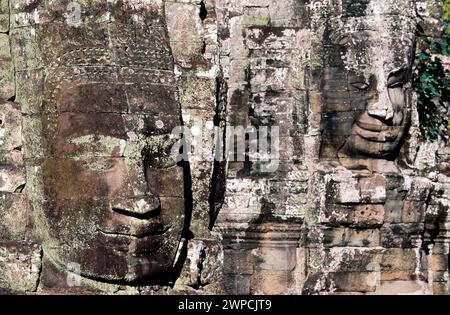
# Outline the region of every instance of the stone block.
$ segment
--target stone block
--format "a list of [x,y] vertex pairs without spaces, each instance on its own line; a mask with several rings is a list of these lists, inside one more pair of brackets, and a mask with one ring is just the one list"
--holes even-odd
[[425,201],[415,201],[405,200],[403,205],[402,214],[402,222],[405,223],[413,223],[420,222],[424,221],[425,217],[425,213],[427,205]]
[[368,227],[381,226],[384,221],[384,205],[376,204],[362,204],[354,206],[353,219],[353,225],[360,227]]
[[42,111],[43,97],[43,93],[42,93],[44,82],[44,75],[42,70],[38,69],[39,70],[29,70],[17,71],[15,75],[16,81],[16,101],[21,107],[21,111],[26,114],[37,114]]
[[342,246],[344,247],[333,247],[324,249],[316,248],[310,248],[308,254],[308,265],[311,270],[325,272],[363,272],[374,271],[375,267],[380,265],[382,258],[383,250],[379,248],[349,247]]
[[10,38],[11,52],[14,57],[14,67],[16,71],[28,70],[37,69],[43,67],[44,63],[41,50],[43,50],[39,43],[39,39],[37,33],[33,32],[31,27],[24,27],[22,28],[12,29],[10,33]]
[[381,269],[384,271],[391,271],[414,270],[417,268],[417,261],[419,260],[418,253],[415,249],[401,248],[391,248],[385,250],[381,263]]
[[378,295],[423,295],[430,294],[427,283],[422,281],[405,280],[393,281],[385,280],[387,281],[381,281],[381,285],[377,287],[375,292],[369,294]]
[[400,223],[391,224],[385,225],[381,228],[381,246],[388,248],[409,248],[413,247],[411,235],[412,236],[420,235],[423,232],[424,224],[418,223],[412,223],[404,224]]
[[269,10],[268,8],[260,7],[248,7],[244,9],[244,13],[243,17],[242,22],[243,25],[248,27],[253,26],[265,26],[269,25],[270,19]]
[[330,193],[331,193],[335,202],[342,204],[352,204],[359,203],[361,200],[360,194],[360,190],[358,189],[356,180],[352,178],[345,178],[347,179],[337,182],[332,182],[330,189]]
[[340,247],[346,246],[353,247],[372,247],[379,246],[380,240],[380,234],[378,229],[368,229],[364,230],[360,229],[344,228],[328,228],[323,230],[323,245],[333,247],[337,246]]
[[367,229],[363,230],[357,229],[347,229],[346,234],[346,246],[355,247],[375,247],[380,245],[380,233],[378,229]]
[[10,18],[9,11],[9,0],[0,0],[0,31],[1,33],[5,33],[9,31]]
[[432,286],[433,294],[436,295],[448,295],[450,290],[449,287],[448,282],[433,282]]
[[449,259],[448,255],[444,254],[439,255],[433,254],[431,257],[431,269],[434,271],[444,271],[449,269]]
[[242,4],[245,7],[269,7],[270,0],[244,0]]
[[366,203],[384,203],[386,200],[386,180],[383,176],[377,175],[372,177],[364,177],[360,179],[359,184],[361,195],[362,201]]
[[385,212],[385,216],[384,221],[387,223],[398,223],[402,222],[403,209],[404,203],[402,200],[388,199],[385,204],[384,206]]
[[321,113],[324,107],[324,100],[323,96],[321,92],[313,91],[311,91],[309,96],[310,98],[310,103],[311,111],[315,113]]
[[353,209],[351,206],[336,204],[328,204],[322,209],[318,209],[320,210],[319,215],[319,222],[328,226],[332,226],[337,227],[341,225],[350,225],[352,222],[352,215]]
[[407,196],[407,199],[413,201],[422,201],[422,202],[426,201],[431,191],[432,184],[431,183],[428,179],[420,177],[417,177],[412,180],[411,187]]
[[222,246],[219,240],[202,240],[203,244],[202,265],[200,277],[200,284],[203,286],[211,284],[220,284],[223,280],[223,267],[224,255]]
[[33,243],[15,242],[0,242],[0,287],[4,288],[10,291],[25,292],[34,292],[37,288],[41,265],[41,247],[37,244]]
[[26,182],[24,169],[11,166],[0,166],[0,192],[19,193],[23,190]]
[[24,158],[27,160],[34,160],[42,158],[44,154],[43,135],[42,124],[42,120],[40,116],[25,116],[23,119],[23,138],[24,142],[23,149]]
[[392,271],[386,270],[388,271],[382,271],[380,277],[381,281],[408,281],[413,279],[416,277],[415,270],[400,270]]
[[[204,114],[206,114],[214,110],[215,106],[216,98],[215,92],[216,86],[215,80],[200,78],[190,75],[183,78],[183,83],[182,92],[180,98],[181,105],[183,109],[200,109],[206,111]],[[201,117],[200,115],[197,117]]]
[[178,285],[182,285],[194,287],[199,286],[203,286],[211,284],[216,284],[222,280],[222,269],[223,255],[222,248],[219,241],[200,239],[193,239],[188,241],[187,250],[187,256],[180,275],[176,283]]
[[291,271],[295,268],[296,264],[296,247],[267,247],[263,246],[254,251],[255,259],[255,269],[258,270],[285,271]]
[[370,272],[336,272],[329,275],[331,282],[334,288],[338,291],[345,292],[349,291],[368,292],[374,292],[376,289],[376,282],[371,280],[371,275],[372,276]]
[[26,239],[30,232],[31,214],[30,204],[24,194],[16,193],[8,193],[2,192],[0,195],[0,239],[5,240],[22,240]]
[[227,274],[226,276],[225,274],[225,279],[224,284],[227,294],[232,295],[249,295],[251,292],[252,287],[251,284],[251,277],[250,275],[236,274]]
[[443,282],[448,283],[449,279],[449,273],[446,269],[445,271],[434,271],[432,275],[433,275],[433,282]]
[[306,1],[292,0],[285,1],[270,1],[269,11],[271,20],[271,25],[278,26],[306,28],[308,26],[309,16],[308,7]]
[[202,52],[203,44],[203,32],[202,21],[199,15],[199,6],[194,4],[184,3],[166,2],[166,16],[173,55],[175,60],[190,62],[195,61]]
[[269,295],[283,295],[288,293],[290,289],[293,285],[293,278],[290,272],[286,271],[276,270],[259,270],[253,275],[251,283],[252,288],[251,289],[253,294],[262,295],[260,294]]
[[[0,78],[1,82],[0,89],[0,100],[5,101],[13,97],[15,93],[14,68],[12,59],[11,54],[9,35],[0,33]],[[2,27],[2,14],[0,14],[0,27]]]
[[23,159],[23,155],[21,150],[13,150],[11,151],[0,151],[0,165],[12,165],[23,166],[24,163]]
[[225,274],[240,275],[250,275],[254,273],[254,258],[250,250],[229,250],[225,249],[224,254],[224,270]]
[[6,152],[15,150],[20,151],[22,144],[22,117],[20,107],[18,104],[9,102],[0,105],[0,152]]

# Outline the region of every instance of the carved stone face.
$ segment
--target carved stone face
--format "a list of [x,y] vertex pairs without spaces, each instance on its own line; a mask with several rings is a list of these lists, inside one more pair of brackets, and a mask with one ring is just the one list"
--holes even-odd
[[[103,279],[131,281],[167,271],[173,264],[184,223],[183,168],[176,164],[170,153],[174,141],[170,136],[170,131],[179,124],[179,109],[172,86],[140,85],[139,76],[124,83],[110,81],[105,77],[98,81],[86,76],[62,83],[55,95],[56,112],[43,114],[42,121],[44,134],[45,158],[42,167],[44,192],[47,202],[44,206],[44,216],[49,235],[49,256],[58,264],[64,266],[71,262],[80,264],[82,273],[87,277]],[[113,69],[112,77],[121,75],[119,68],[115,74]]]
[[[44,115],[42,121],[45,132],[46,158],[42,166],[44,190],[48,203],[44,209],[52,245],[57,245],[50,250],[55,260],[63,265],[72,262],[80,263],[82,272],[91,277],[131,280],[166,271],[172,265],[184,222],[183,169],[175,164],[169,153],[173,144],[168,132],[179,123],[173,114],[178,112],[177,104],[168,92],[152,95],[152,88],[140,88],[132,84],[119,84],[97,83],[81,78],[75,81],[64,83],[56,97],[59,113]],[[115,106],[133,106],[133,100],[140,99],[142,106],[154,106],[159,112],[158,116],[140,113],[129,113]],[[165,93],[169,101],[158,100]]]
[[[34,126],[42,126],[42,141],[27,127],[34,138],[28,143],[37,150],[29,151],[28,177],[40,184],[28,187],[42,187],[30,196],[34,206],[35,222],[43,241],[44,257],[62,270],[79,265],[82,276],[103,281],[130,282],[148,277],[156,277],[172,269],[185,223],[184,168],[174,162],[170,151],[176,140],[171,138],[172,129],[181,124],[181,110],[177,99],[172,57],[161,2],[135,1],[105,1],[80,3],[80,19],[77,23],[66,21],[68,6],[65,2],[43,3],[36,9],[41,19],[31,26],[24,21],[24,27],[14,31],[13,41],[19,57],[18,71],[25,76],[36,74],[36,82],[29,80],[30,87],[22,97],[21,102],[41,100],[29,106],[31,114],[27,116]],[[32,62],[38,63],[40,67],[31,67]]]
[[[370,16],[363,18],[350,19],[345,22],[344,31],[336,32],[330,36],[333,43],[328,64],[324,71],[322,88],[324,105],[323,114],[325,144],[331,145],[339,157],[360,157],[385,158],[390,156],[395,152],[404,136],[409,122],[412,94],[411,83],[411,73],[414,44],[414,38],[413,29],[407,29],[410,24],[401,21],[397,22],[385,17]],[[396,34],[402,34],[401,39]]]

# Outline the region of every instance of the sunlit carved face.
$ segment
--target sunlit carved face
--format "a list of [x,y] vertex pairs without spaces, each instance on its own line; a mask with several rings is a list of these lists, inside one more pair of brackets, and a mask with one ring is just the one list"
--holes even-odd
[[396,37],[399,32],[384,28],[382,23],[376,28],[349,32],[339,37],[335,46],[338,62],[325,70],[323,91],[325,106],[323,116],[329,137],[339,155],[345,157],[371,157],[380,158],[389,156],[397,149],[406,131],[410,116],[411,96],[411,69],[414,40],[410,30],[404,32],[401,38]]
[[69,263],[79,263],[82,275],[90,278],[115,281],[131,281],[169,271],[174,262],[184,224],[185,209],[184,196],[183,168],[175,163],[171,155],[171,149],[175,140],[170,137],[171,129],[180,124],[179,108],[175,98],[174,85],[147,85],[137,76],[135,80],[120,83],[120,74],[119,78],[108,82],[106,78],[76,77],[61,84],[54,94],[54,108],[49,104],[42,118],[45,154],[42,170],[45,197],[44,218],[48,236],[45,242],[45,254],[64,269]]
[[366,155],[380,157],[388,155],[396,149],[406,130],[406,126],[409,120],[409,111],[405,86],[408,81],[409,75],[409,68],[404,67],[390,72],[381,71],[372,75],[368,80],[363,77],[350,75],[350,88],[355,89],[355,93],[367,94],[367,98],[359,100],[365,103],[365,110],[357,118],[352,127],[352,132],[343,149],[349,155]]

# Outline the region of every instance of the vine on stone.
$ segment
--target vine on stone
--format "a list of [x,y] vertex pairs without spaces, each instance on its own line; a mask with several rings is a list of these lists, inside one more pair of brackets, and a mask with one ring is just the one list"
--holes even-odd
[[429,37],[425,37],[418,50],[416,58],[414,85],[417,95],[417,105],[419,116],[420,128],[423,138],[430,140],[436,140],[438,139],[447,142],[450,147],[449,137],[450,139],[450,109],[449,105],[450,101],[450,71],[444,67],[443,62],[440,56],[449,56],[450,52],[450,0],[443,0],[443,32],[442,37],[438,40]]

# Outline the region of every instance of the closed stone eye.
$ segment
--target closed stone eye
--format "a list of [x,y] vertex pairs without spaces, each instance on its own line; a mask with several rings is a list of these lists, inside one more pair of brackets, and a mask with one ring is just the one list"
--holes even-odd
[[404,86],[405,82],[401,81],[396,81],[398,82],[395,82],[388,84],[388,88],[400,88]]
[[99,172],[103,172],[107,171],[111,169],[115,166],[115,163],[111,161],[103,161],[99,160],[101,161],[87,161],[83,163],[84,167],[85,167],[93,171]]
[[370,85],[368,83],[364,82],[354,82],[350,84],[352,85],[352,86],[360,90],[366,90],[368,89]]
[[392,72],[389,76],[387,83],[388,88],[399,88],[403,87],[406,83],[408,79],[408,70],[406,69],[399,69],[399,70]]
[[350,40],[349,36],[346,34],[344,35],[340,37],[339,37],[337,41],[338,45],[344,46],[349,44]]

